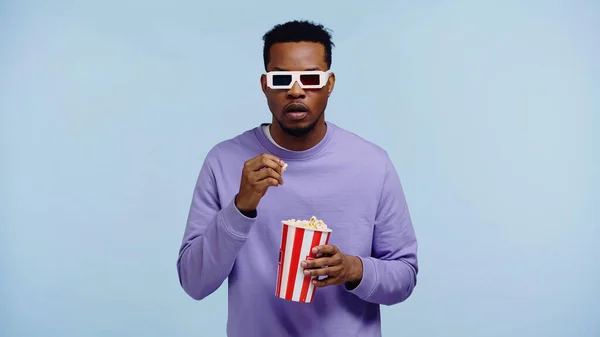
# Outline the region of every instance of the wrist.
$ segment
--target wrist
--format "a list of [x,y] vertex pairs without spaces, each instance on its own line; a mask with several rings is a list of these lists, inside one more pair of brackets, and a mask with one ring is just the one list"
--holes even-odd
[[243,202],[240,202],[239,193],[235,195],[234,203],[237,209],[241,212],[250,212],[255,210],[255,208],[244,204]]
[[363,275],[363,269],[362,260],[357,256],[351,256],[351,271],[349,276],[348,282],[350,286],[355,287],[361,282]]
[[236,195],[234,199],[234,204],[240,213],[249,218],[256,218],[257,214],[257,212],[256,208],[248,207],[239,204],[238,201],[238,195]]

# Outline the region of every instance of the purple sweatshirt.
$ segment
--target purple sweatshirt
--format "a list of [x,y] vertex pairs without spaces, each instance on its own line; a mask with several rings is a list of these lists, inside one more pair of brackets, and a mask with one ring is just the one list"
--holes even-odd
[[[273,144],[258,127],[218,144],[209,151],[199,174],[177,263],[180,284],[188,295],[198,300],[208,297],[228,278],[228,308],[227,335],[232,337],[277,336],[381,336],[380,305],[392,305],[403,301],[410,296],[416,284],[417,267],[417,242],[399,177],[387,153],[379,147],[327,121],[327,135],[317,146],[305,151],[288,151]],[[313,303],[301,303],[284,300],[275,296],[282,221],[288,219],[308,219],[313,215],[322,220],[333,230],[329,243],[338,247],[343,253],[360,257],[363,264],[362,282],[353,290],[346,289],[344,285],[316,288]],[[240,213],[233,202],[239,188],[242,167],[245,161],[265,152],[274,154],[290,165],[283,175],[284,185],[270,188],[257,206],[257,218],[249,218]]]

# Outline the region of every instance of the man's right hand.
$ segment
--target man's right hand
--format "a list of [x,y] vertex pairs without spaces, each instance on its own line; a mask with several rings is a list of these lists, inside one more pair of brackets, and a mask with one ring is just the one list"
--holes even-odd
[[282,168],[285,163],[280,159],[270,154],[263,153],[245,162],[242,172],[239,192],[236,197],[235,204],[238,209],[242,212],[250,212],[256,209],[261,199],[265,194],[267,190],[270,186],[277,186],[283,184],[282,173]]

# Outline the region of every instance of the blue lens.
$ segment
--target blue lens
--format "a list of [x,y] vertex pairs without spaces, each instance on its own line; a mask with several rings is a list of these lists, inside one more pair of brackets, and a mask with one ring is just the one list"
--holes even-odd
[[273,78],[273,85],[276,86],[286,86],[290,84],[292,80],[292,76],[290,75],[274,75]]

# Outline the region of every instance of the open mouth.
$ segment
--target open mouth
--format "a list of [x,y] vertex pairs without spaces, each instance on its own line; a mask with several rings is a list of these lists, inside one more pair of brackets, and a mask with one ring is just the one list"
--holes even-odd
[[308,115],[309,111],[308,107],[306,105],[299,103],[292,103],[285,108],[284,111],[287,117],[292,120],[299,120],[303,119]]

